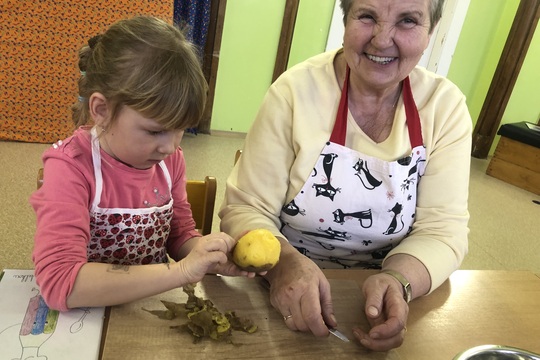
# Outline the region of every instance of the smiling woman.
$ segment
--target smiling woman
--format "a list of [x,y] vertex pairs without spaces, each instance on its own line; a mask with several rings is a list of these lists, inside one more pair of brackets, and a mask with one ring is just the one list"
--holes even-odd
[[[466,15],[469,6],[470,0],[445,0],[441,19],[433,31],[429,45],[420,59],[419,64],[429,70],[445,77],[448,73]],[[336,0],[334,8],[326,45],[326,51],[336,49],[341,47],[343,42],[344,27],[343,16],[340,6],[340,0]]]
[[[228,180],[224,203],[220,211],[222,229],[235,237],[255,228],[267,228],[281,241],[281,261],[265,275],[272,285],[271,302],[284,316],[293,315],[285,324],[292,330],[308,331],[317,336],[328,336],[328,326],[336,328],[328,282],[320,268],[369,268],[383,270],[369,277],[363,287],[371,329],[355,329],[355,336],[362,345],[372,350],[387,350],[402,344],[408,312],[408,301],[433,291],[458,267],[467,252],[468,216],[467,205],[471,134],[471,121],[463,94],[448,80],[417,66],[439,20],[444,3],[440,0],[340,0],[345,27],[342,48],[315,56],[283,73],[270,87],[248,135],[241,156]],[[269,167],[275,176],[267,177]]]

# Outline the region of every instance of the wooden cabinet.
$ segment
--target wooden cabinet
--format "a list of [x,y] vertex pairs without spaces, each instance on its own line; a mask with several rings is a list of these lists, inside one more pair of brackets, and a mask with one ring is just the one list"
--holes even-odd
[[498,133],[501,137],[486,172],[489,175],[533,193],[540,195],[540,133],[528,128],[526,122],[512,124],[506,124],[500,127]]

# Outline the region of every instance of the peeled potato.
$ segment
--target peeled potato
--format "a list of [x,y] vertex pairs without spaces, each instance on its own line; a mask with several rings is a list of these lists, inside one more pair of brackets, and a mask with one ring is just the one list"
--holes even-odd
[[244,270],[254,272],[260,272],[269,270],[272,268],[278,263],[281,249],[280,241],[269,231],[265,229],[257,229],[249,232],[239,239],[233,251],[233,262],[239,267]]

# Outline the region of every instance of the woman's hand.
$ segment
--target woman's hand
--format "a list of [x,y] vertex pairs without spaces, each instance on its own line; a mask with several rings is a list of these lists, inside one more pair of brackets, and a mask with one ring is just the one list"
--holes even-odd
[[366,300],[365,310],[367,318],[371,328],[368,332],[358,328],[353,329],[354,336],[359,340],[362,345],[371,350],[378,351],[386,351],[400,346],[403,342],[406,331],[406,326],[409,308],[404,299],[401,284],[391,276],[383,273],[379,273],[371,276],[363,283],[363,293]]
[[311,332],[316,336],[328,336],[329,332],[326,324],[331,327],[336,327],[337,325],[334,315],[329,282],[319,268],[312,261],[301,254],[286,241],[282,241],[282,251],[279,262],[266,276],[271,285],[270,292],[270,300],[272,305],[281,313],[288,328],[296,331]]

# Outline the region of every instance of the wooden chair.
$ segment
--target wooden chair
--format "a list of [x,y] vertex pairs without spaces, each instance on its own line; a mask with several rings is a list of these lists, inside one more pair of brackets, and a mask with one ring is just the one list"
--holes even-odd
[[[198,230],[203,235],[211,234],[217,187],[217,181],[215,177],[210,176],[206,176],[204,180],[188,180],[186,187],[188,201],[191,205],[192,215]],[[37,190],[43,185],[43,168],[38,169],[37,184]]]
[[240,149],[236,151],[235,155],[234,164],[236,164],[242,154],[242,150]]
[[43,168],[41,168],[38,170],[37,181],[37,189],[39,189],[43,184]]
[[217,181],[215,177],[210,176],[206,176],[204,181],[198,180],[188,180],[186,188],[189,202],[191,205],[192,215],[196,223],[197,230],[198,228],[202,235],[204,235],[211,233],[217,187]]

